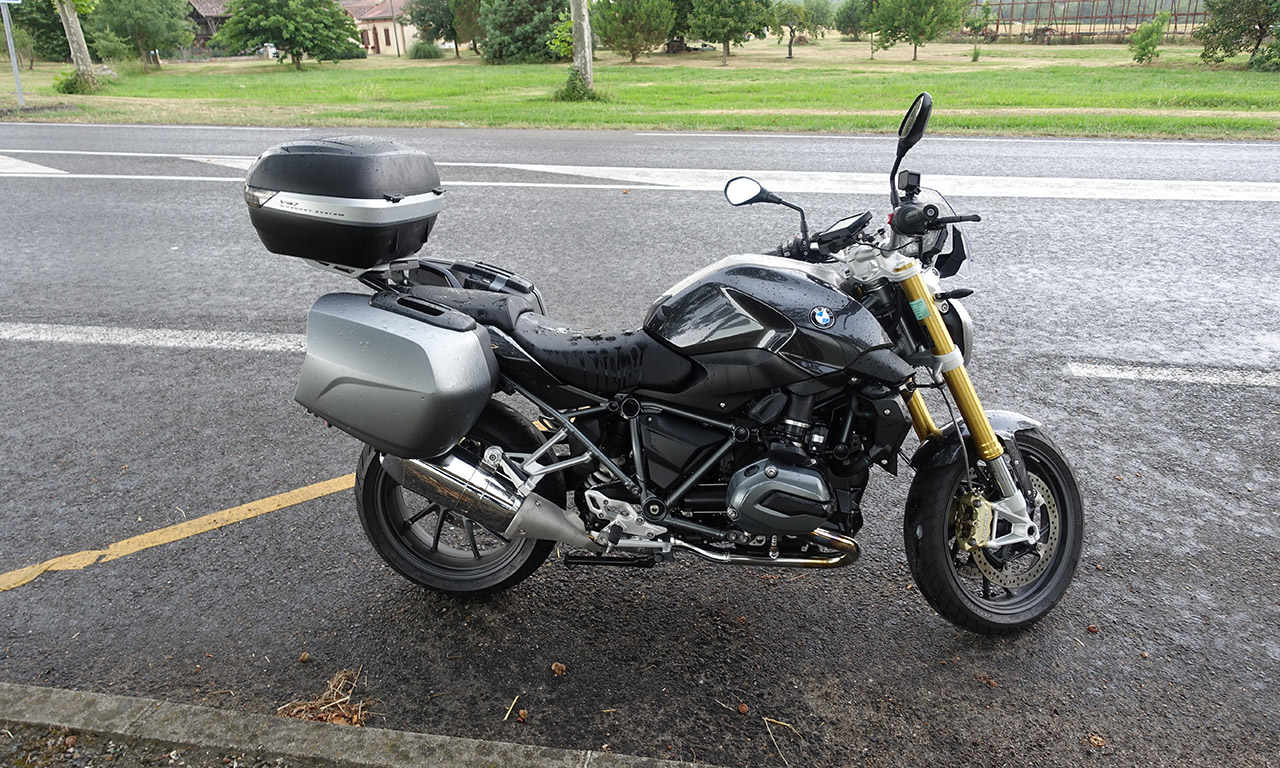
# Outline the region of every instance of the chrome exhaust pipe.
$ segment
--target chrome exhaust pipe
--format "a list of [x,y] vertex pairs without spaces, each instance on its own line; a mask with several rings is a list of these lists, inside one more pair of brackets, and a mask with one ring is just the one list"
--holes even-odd
[[707,560],[729,565],[802,568],[835,568],[851,564],[860,558],[861,550],[855,539],[829,531],[819,529],[808,534],[809,542],[826,547],[839,550],[839,554],[808,557],[773,557],[737,554],[706,549],[674,538],[672,540],[673,548],[689,551]]
[[406,459],[385,455],[382,460],[384,470],[404,488],[467,518],[507,539],[520,538],[548,539],[592,550],[600,550],[600,546],[589,537],[581,520],[553,502],[536,493],[522,495],[510,480],[485,468],[465,450],[456,448],[445,456],[430,460]]

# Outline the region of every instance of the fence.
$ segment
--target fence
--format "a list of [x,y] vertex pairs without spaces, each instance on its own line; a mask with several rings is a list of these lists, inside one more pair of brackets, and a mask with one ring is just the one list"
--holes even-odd
[[1139,25],[1148,21],[1160,11],[1169,11],[1171,16],[1165,36],[1170,39],[1187,35],[1209,18],[1201,0],[1087,0],[1079,2],[1054,2],[1039,0],[991,0],[990,4],[997,19],[993,34],[1001,38],[1040,43],[1069,42],[1085,42],[1126,36]]

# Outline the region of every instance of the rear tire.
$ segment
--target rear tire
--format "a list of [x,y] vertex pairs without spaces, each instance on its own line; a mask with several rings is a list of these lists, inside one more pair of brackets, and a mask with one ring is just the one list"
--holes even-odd
[[[449,595],[477,597],[508,589],[529,576],[546,560],[556,543],[548,540],[504,539],[501,531],[487,531],[471,520],[403,488],[382,467],[382,454],[367,445],[360,457],[355,486],[357,509],[365,534],[379,555],[398,573],[422,587]],[[461,442],[479,456],[490,446],[521,453],[531,452],[544,442],[542,435],[513,409],[493,400]],[[550,475],[537,486],[538,493],[563,507],[566,496],[561,479]]]
[[1004,547],[993,555],[983,548],[969,553],[958,546],[955,533],[956,499],[970,486],[990,497],[990,482],[971,443],[967,452],[973,465],[965,468],[962,458],[949,465],[922,469],[916,476],[909,493],[904,520],[904,540],[907,558],[915,581],[925,599],[944,618],[965,629],[985,635],[1006,635],[1025,629],[1046,615],[1064,594],[1074,574],[1081,552],[1084,526],[1082,500],[1073,472],[1057,447],[1036,428],[1016,433],[1016,450],[1009,453],[1024,463],[1027,479],[1045,502],[1030,512],[1039,529],[1038,543],[1031,547]]

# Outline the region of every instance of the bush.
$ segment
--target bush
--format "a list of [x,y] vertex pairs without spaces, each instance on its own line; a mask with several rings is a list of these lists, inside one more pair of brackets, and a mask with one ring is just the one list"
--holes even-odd
[[1267,45],[1261,47],[1251,55],[1248,65],[1249,70],[1264,72],[1280,72],[1280,38]]
[[68,67],[55,74],[52,84],[55,91],[65,94],[80,95],[92,93],[97,90],[97,83],[91,78],[82,77],[73,67]]
[[430,42],[419,40],[413,43],[410,47],[408,53],[409,58],[414,59],[438,59],[443,58],[444,53],[434,41]]
[[120,62],[137,58],[137,52],[111,30],[104,28],[99,31],[95,38],[93,46],[94,52],[100,60],[105,61]]
[[481,54],[491,63],[539,63],[553,61],[556,57],[548,46],[561,11],[567,8],[568,0],[480,0],[479,11],[480,20],[486,32],[486,41]]
[[1158,47],[1163,40],[1166,28],[1171,14],[1165,10],[1155,16],[1152,20],[1139,26],[1131,36],[1128,47],[1133,55],[1133,60],[1139,64],[1148,64],[1159,56]]
[[603,98],[595,91],[587,87],[584,76],[577,68],[570,67],[569,75],[565,85],[552,96],[554,101],[599,101]]
[[562,11],[558,21],[547,44],[549,49],[558,60],[569,60],[573,58],[573,23],[571,15],[568,11]]

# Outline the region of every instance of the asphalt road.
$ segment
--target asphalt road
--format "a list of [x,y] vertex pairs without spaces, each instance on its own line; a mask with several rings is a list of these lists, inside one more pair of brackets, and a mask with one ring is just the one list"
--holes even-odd
[[[1280,331],[1276,248],[1280,243],[1280,145],[926,138],[906,165],[940,179],[956,210],[985,216],[969,233],[978,253],[968,284],[979,334],[972,373],[985,404],[1039,418],[1075,464],[1089,519],[1080,573],[1057,610],[1027,634],[997,641],[968,635],[936,617],[912,587],[901,547],[901,506],[910,478],[875,477],[868,498],[863,560],[837,573],[765,572],[684,561],[649,572],[568,569],[551,561],[518,589],[479,603],[422,594],[381,564],[362,538],[349,492],[330,495],[80,570],[51,571],[0,595],[0,681],[106,691],[259,712],[320,692],[334,671],[359,667],[386,728],[736,765],[913,765],[960,764],[1279,765],[1280,455]],[[163,346],[163,336],[119,329],[301,334],[311,300],[355,285],[264,250],[248,224],[238,184],[245,161],[275,142],[343,132],[0,124],[0,458],[0,575],[355,471],[355,441],[309,417],[291,401],[298,352]],[[883,191],[841,184],[888,171],[893,143],[884,138],[427,130],[379,131],[434,154],[449,192],[428,254],[503,264],[538,282],[556,318],[608,330],[638,325],[651,299],[688,272],[725,254],[776,244],[796,230],[794,214],[776,207],[730,208],[708,180],[752,172],[807,209],[814,225],[886,204]],[[516,695],[527,721],[502,718]],[[23,341],[33,323],[57,337]]]

